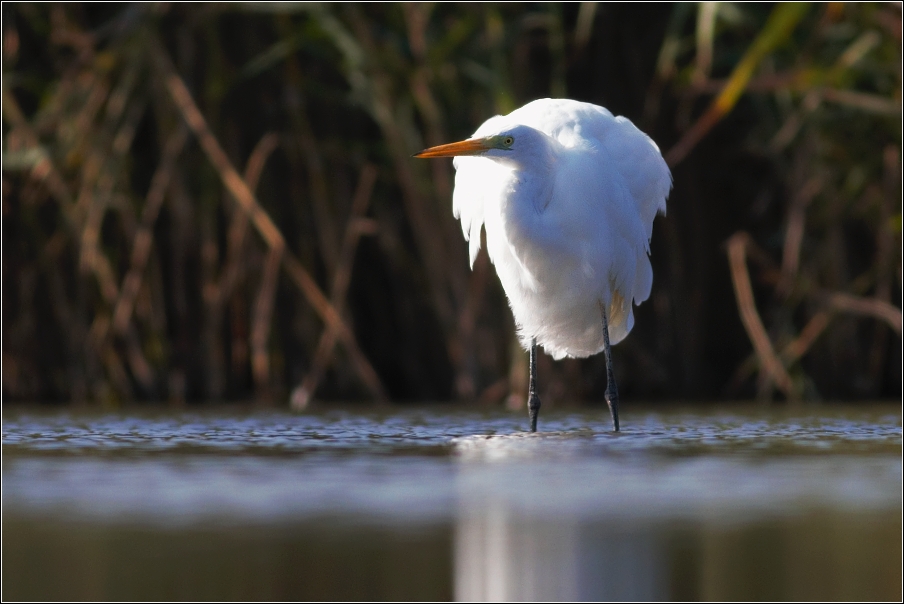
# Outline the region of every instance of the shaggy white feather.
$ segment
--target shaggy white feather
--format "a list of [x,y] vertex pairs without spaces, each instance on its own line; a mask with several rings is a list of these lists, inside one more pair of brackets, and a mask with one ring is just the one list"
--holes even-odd
[[472,267],[480,247],[480,228],[486,231],[487,248],[512,308],[522,345],[527,349],[533,337],[553,358],[590,356],[604,349],[600,304],[607,308],[611,344],[623,340],[634,326],[633,306],[649,298],[653,277],[648,255],[654,217],[666,211],[665,201],[671,187],[671,174],[656,144],[624,117],[615,117],[606,109],[592,104],[562,99],[539,99],[507,115],[489,118],[471,138],[510,134],[515,140],[510,149],[493,149],[479,156],[457,156],[453,211],[469,243]]

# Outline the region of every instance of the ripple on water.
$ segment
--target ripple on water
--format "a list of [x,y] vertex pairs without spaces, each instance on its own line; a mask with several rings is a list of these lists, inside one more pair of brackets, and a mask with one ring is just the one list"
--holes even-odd
[[799,512],[814,506],[871,509],[901,509],[901,415],[856,410],[810,415],[767,414],[765,410],[743,413],[625,413],[624,432],[611,433],[597,412],[549,413],[544,418],[544,433],[526,434],[521,414],[428,409],[385,414],[335,411],[298,415],[286,413],[189,413],[163,416],[115,414],[93,416],[20,414],[3,419],[5,512],[26,515],[58,514],[107,521],[132,520],[177,523],[214,519],[268,522],[327,514],[365,514],[403,522],[443,519],[500,504],[518,514],[619,518],[728,518]]
[[[655,451],[666,454],[706,454],[729,452],[775,451],[781,453],[827,450],[841,453],[892,452],[901,450],[901,416],[861,412],[792,417],[734,413],[626,413],[623,432],[614,435],[596,412],[552,413],[543,419],[543,434],[523,434],[524,418],[509,414],[418,410],[379,415],[343,412],[298,415],[280,412],[248,414],[186,413],[172,416],[110,415],[88,416],[24,414],[3,419],[3,444],[6,453],[69,452],[143,453],[168,451],[224,453],[228,451],[264,453],[316,452],[330,449],[377,453],[399,451],[406,453],[421,451],[428,454],[473,451],[482,437],[511,436],[513,450],[541,446],[556,452],[618,452]],[[499,448],[490,440],[484,449]]]

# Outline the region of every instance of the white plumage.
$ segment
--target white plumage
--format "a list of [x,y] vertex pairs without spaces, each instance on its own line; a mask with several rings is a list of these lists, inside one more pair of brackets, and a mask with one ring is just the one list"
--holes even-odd
[[468,142],[475,148],[475,139],[486,141],[479,152],[457,153],[453,211],[470,243],[471,265],[479,252],[481,227],[486,231],[487,248],[512,308],[522,345],[529,349],[532,337],[554,358],[591,356],[604,349],[600,304],[607,309],[611,344],[621,341],[634,326],[633,305],[643,302],[650,294],[653,276],[648,254],[654,216],[665,211],[665,201],[671,187],[671,174],[655,143],[624,117],[615,117],[601,106],[564,99],[541,99],[530,103],[505,116],[496,116],[483,123]]

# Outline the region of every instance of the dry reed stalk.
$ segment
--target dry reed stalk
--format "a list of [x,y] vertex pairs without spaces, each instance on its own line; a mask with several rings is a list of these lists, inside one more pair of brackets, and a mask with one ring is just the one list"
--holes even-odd
[[307,165],[309,182],[309,192],[312,208],[317,226],[315,230],[320,248],[320,252],[327,270],[331,274],[335,272],[340,252],[337,231],[327,192],[327,188],[322,157],[305,111],[304,103],[298,103],[295,122],[295,126],[298,131],[298,141]]
[[[107,374],[116,386],[119,393],[127,399],[134,399],[134,392],[130,381],[120,358],[113,347],[108,347],[103,350],[97,352],[105,368]],[[105,398],[101,393],[95,391],[95,397],[100,399]],[[103,328],[106,332],[108,326]]]
[[[91,126],[100,110],[99,106],[95,108],[91,107],[94,91],[79,118],[75,132],[76,144],[84,137],[86,148],[94,147],[85,151],[88,157],[83,166],[81,177],[82,184],[77,205],[78,216],[90,215],[92,206],[98,201],[94,188],[105,189],[99,182],[110,174],[109,166],[128,150],[146,106],[146,99],[139,98],[129,102],[138,82],[138,77],[142,62],[137,60],[132,60],[112,91],[107,77],[101,80],[99,88],[104,94],[100,97],[100,102],[107,101],[100,129],[100,136],[93,138],[84,136],[83,132],[91,132]],[[111,149],[116,155],[111,157]]]
[[836,292],[828,295],[827,300],[829,307],[835,310],[871,317],[884,321],[901,336],[902,330],[902,312],[890,303],[874,298],[864,298],[841,292]]
[[269,386],[270,366],[267,346],[279,272],[284,247],[278,246],[270,249],[269,253],[265,262],[261,282],[253,310],[250,342],[252,365],[252,373],[258,397],[266,397]]
[[[446,261],[451,255],[450,251],[461,245],[459,232],[453,221],[440,218],[437,204],[430,204],[423,193],[410,156],[417,143],[407,136],[418,129],[413,120],[398,108],[398,98],[394,93],[393,79],[379,60],[372,60],[382,54],[371,34],[371,25],[357,7],[351,6],[346,11],[354,35],[344,30],[344,26],[331,16],[319,14],[329,31],[342,38],[339,47],[346,55],[349,72],[348,80],[361,98],[366,100],[363,104],[380,129],[395,170],[396,180],[402,191],[402,202],[420,257],[425,265],[424,273],[430,289],[432,305],[444,334],[447,353],[457,378],[467,373],[465,366],[466,351],[458,325],[457,309],[461,307],[466,296],[468,279],[464,267]],[[411,85],[416,104],[428,126],[428,136],[440,136],[442,131],[438,121],[440,114],[428,88],[423,81],[419,82],[416,69]],[[440,174],[449,167],[431,166],[440,186],[451,192],[450,178]],[[416,28],[418,18],[408,23]],[[464,380],[456,379],[456,383],[467,383],[467,375]]]
[[[496,404],[510,394],[510,386],[509,382],[510,378],[507,376],[499,379],[488,386],[483,390],[477,398],[478,402],[482,404]],[[514,410],[520,409],[524,402],[517,398],[518,403]]]
[[761,391],[767,391],[771,383],[775,383],[789,399],[796,399],[792,380],[776,354],[756,309],[748,270],[746,264],[746,249],[750,240],[748,233],[740,232],[729,238],[727,245],[732,279],[739,311],[743,324],[752,343],[760,363],[761,373]]
[[[87,154],[93,138],[84,134],[91,131],[91,127],[104,104],[107,100],[110,93],[110,86],[108,80],[92,73],[91,81],[83,83],[90,91],[88,98],[75,118],[71,129],[62,124],[60,134],[69,135],[63,139],[63,143],[72,143],[71,153],[78,154]],[[99,169],[99,158],[95,158],[95,171]]]
[[79,54],[79,62],[85,64],[94,58],[94,51],[95,41],[94,36],[72,26],[60,4],[52,8],[50,12],[51,29],[50,34],[50,40],[56,44],[69,46]]
[[125,335],[126,339],[126,355],[130,370],[140,385],[146,390],[150,390],[153,386],[155,379],[155,374],[153,369],[147,360],[142,350],[142,345],[137,330],[133,328],[127,331]]
[[[457,329],[447,340],[450,345],[450,354],[456,374],[455,385],[457,397],[470,400],[476,395],[476,362],[473,348],[476,317],[481,305],[487,277],[486,271],[480,271],[476,269],[461,279],[456,272],[449,275],[451,290],[460,294],[456,296],[460,310],[458,314]],[[404,9],[409,43],[417,64],[409,78],[411,94],[426,126],[427,146],[435,146],[448,141],[442,115],[442,111],[430,87],[431,73],[426,62],[426,30],[429,20],[429,11],[423,5],[405,4]],[[432,175],[432,190],[439,205],[452,198],[452,176],[449,162],[428,162]],[[460,241],[457,229],[450,236],[448,225],[454,221],[441,221],[440,226],[448,242],[447,249],[454,249],[453,241]]]
[[718,2],[700,2],[698,6],[696,29],[696,52],[694,70],[691,76],[691,83],[694,88],[698,88],[708,80],[711,70],[713,58],[713,46],[715,25],[718,8]]
[[[413,98],[426,126],[426,134],[427,146],[435,146],[447,142],[441,109],[430,88],[429,82],[432,75],[426,63],[427,48],[426,31],[429,20],[429,8],[419,4],[409,3],[402,5],[407,28],[408,41],[417,64],[409,79],[409,87]],[[451,198],[452,186],[450,171],[448,162],[429,162],[434,177],[432,183],[437,199],[445,200]]]
[[[265,272],[254,316],[250,338],[243,334],[234,334],[232,349],[232,363],[234,368],[243,367],[248,357],[247,348],[258,351],[252,362],[252,373],[258,396],[266,396],[264,391],[269,381],[269,359],[266,354],[266,342],[272,308],[269,312],[265,307],[269,289],[273,292],[269,296],[271,306],[277,278],[272,272],[278,269],[281,252],[276,256],[272,250],[265,265]],[[244,244],[248,223],[248,214],[238,208],[233,213],[227,237],[227,259],[217,289],[219,296],[209,311],[214,317],[212,324],[219,324],[226,302],[231,298],[243,272]],[[272,132],[264,135],[255,146],[246,164],[244,178],[251,191],[255,191],[268,158],[280,144],[280,137]],[[272,281],[272,286],[265,286]],[[236,304],[236,312],[240,311]]]
[[337,330],[340,339],[346,348],[359,377],[375,397],[379,398],[382,392],[382,386],[375,371],[361,351],[351,331],[344,323],[340,315],[324,295],[311,276],[290,251],[285,249],[284,238],[266,212],[259,204],[247,184],[237,172],[207,125],[206,121],[192,98],[185,84],[175,71],[169,58],[160,43],[156,42],[153,49],[157,68],[161,73],[167,89],[186,122],[194,133],[225,186],[236,201],[249,216],[253,224],[270,248],[283,248],[283,266],[308,301],[328,326]]
[[[692,9],[690,4],[675,4],[669,20],[657,59],[655,72],[646,91],[641,124],[644,131],[650,130],[659,114],[666,83],[673,79],[678,71],[677,58],[681,48],[681,34],[687,17]],[[578,18],[580,28],[581,14]],[[721,85],[715,92],[721,91]],[[691,89],[696,93],[697,88]]]
[[[370,85],[363,91],[369,103],[366,107],[381,130],[394,166],[397,180],[402,192],[402,201],[421,257],[426,265],[425,273],[430,286],[434,308],[446,334],[451,360],[456,367],[459,363],[461,354],[454,328],[457,324],[454,299],[462,300],[465,280],[462,273],[446,263],[449,235],[443,228],[441,221],[434,219],[436,208],[428,204],[420,188],[412,166],[411,157],[412,148],[406,141],[405,131],[415,131],[415,126],[411,123],[407,129],[399,122],[395,107],[390,76],[376,60],[370,64],[355,66],[360,72],[350,79],[351,84],[364,80]],[[347,11],[353,27],[354,36],[350,38],[359,44],[358,53],[363,57],[376,57],[380,54],[370,30],[370,25],[357,8],[352,6]]]
[[791,293],[798,270],[805,226],[806,210],[810,203],[820,192],[824,185],[824,179],[820,176],[812,176],[794,196],[789,209],[786,232],[783,250],[783,256],[780,281],[776,289],[779,294],[786,297]]
[[[346,295],[350,280],[355,253],[360,236],[363,232],[362,226],[370,201],[378,173],[374,166],[366,164],[362,169],[353,201],[331,287],[331,302],[341,313],[345,304]],[[311,367],[300,386],[293,391],[290,403],[293,409],[301,410],[308,406],[326,370],[331,362],[337,336],[336,331],[328,326],[319,340]],[[385,391],[376,401],[381,402],[386,399]]]
[[[76,207],[68,188],[60,173],[50,160],[46,153],[42,151],[41,158],[32,170],[32,175],[46,183],[48,188],[59,204],[68,226],[74,231],[79,231],[75,217]],[[109,320],[104,313],[99,313],[88,332],[96,337],[89,337],[86,346],[101,358],[122,393],[131,396],[131,386],[122,379],[121,363],[112,363],[111,359],[118,356],[106,340],[106,334],[109,327]],[[98,282],[103,299],[113,307],[120,293],[115,276],[107,258],[96,249],[88,252],[89,265]],[[3,112],[30,147],[41,149],[38,139],[12,95],[4,90],[3,95]],[[143,386],[148,386],[153,378],[136,337],[129,337],[126,342],[128,356],[133,373]],[[119,153],[124,153],[129,147],[140,117],[137,111],[130,114],[121,126],[113,140]],[[108,194],[112,192],[113,180],[112,175],[105,183],[104,187]],[[84,229],[81,237],[84,242]]]
[[[248,224],[248,213],[237,209],[233,214],[230,224],[227,237],[227,251],[226,262],[223,270],[218,288],[219,296],[218,304],[221,308],[231,296],[241,276],[242,251]],[[248,159],[244,174],[245,181],[251,191],[255,191],[267,160],[280,143],[278,134],[271,132],[263,136],[256,145]]]
[[794,111],[788,116],[783,124],[769,142],[769,148],[772,152],[777,153],[781,151],[791,143],[797,135],[804,123],[807,116],[817,110],[821,105],[823,98],[821,89],[814,89],[807,92],[802,101],[800,108]]
[[[130,148],[146,106],[145,100],[136,100],[126,112],[128,91],[133,87],[129,86],[118,86],[116,97],[112,95],[108,104],[107,125],[114,124],[125,114],[110,143],[110,149],[103,164],[104,169],[97,183],[96,190],[88,196],[88,212],[83,225],[81,237],[81,264],[84,270],[90,270],[97,278],[103,298],[111,310],[116,307],[120,294],[117,278],[108,259],[99,248],[98,243],[100,225],[110,201],[117,179],[117,164]],[[153,373],[141,349],[140,340],[132,327],[126,334],[127,360],[134,376],[144,388],[150,388],[153,382]],[[112,342],[107,338],[111,324],[106,314],[100,313],[91,329],[97,351],[112,349]],[[103,353],[105,359],[109,353]]]
[[576,21],[574,32],[574,55],[578,55],[582,54],[590,41],[594,22],[598,6],[598,2],[581,2]]
[[28,148],[38,150],[40,160],[36,162],[31,171],[32,178],[44,183],[61,208],[63,215],[70,227],[74,225],[73,215],[74,209],[74,201],[62,175],[52,161],[40,142],[37,135],[25,117],[15,98],[8,89],[3,89],[2,94],[2,106],[3,114],[12,126],[13,130],[18,132]]
[[833,102],[842,105],[881,115],[901,115],[902,109],[899,100],[884,97],[874,94],[866,93],[855,91],[830,88],[826,88],[822,90],[824,101]]
[[184,126],[179,126],[170,136],[163,151],[160,163],[152,178],[142,214],[141,223],[134,239],[129,270],[124,279],[119,296],[114,306],[112,328],[114,333],[120,335],[124,333],[131,317],[153,241],[153,228],[171,181],[176,162],[187,139],[187,132]]
[[218,400],[224,396],[226,385],[226,369],[221,320],[212,310],[220,298],[218,276],[220,254],[216,199],[222,200],[227,203],[228,195],[222,192],[209,198],[209,203],[199,202],[196,210],[199,263],[199,276],[203,313],[200,319],[200,348],[203,352],[203,358],[206,395],[209,399]]
[[[810,348],[829,325],[831,317],[830,311],[822,310],[813,315],[797,337],[783,347],[780,354],[785,365],[789,366],[798,361]],[[724,390],[727,395],[732,395],[736,393],[744,381],[758,368],[758,358],[755,351],[738,366]]]
[[[895,307],[881,300],[860,298],[846,294],[835,293],[829,296],[829,310],[822,310],[814,314],[795,339],[784,346],[780,354],[782,359],[787,366],[793,364],[805,354],[829,325],[832,317],[832,311],[848,312],[877,318],[885,322],[900,335],[901,331],[901,312]],[[755,363],[745,362],[737,370],[730,383],[735,387],[748,376],[755,367]]]
[[[113,308],[119,296],[118,280],[108,260],[100,250],[98,245],[100,228],[102,221],[110,202],[117,179],[116,164],[129,149],[146,106],[144,100],[138,100],[132,104],[112,138],[109,150],[96,149],[97,153],[107,158],[102,164],[101,172],[95,187],[83,188],[86,213],[81,229],[80,242],[80,265],[83,271],[91,271],[96,275],[105,301]],[[117,101],[108,122],[117,121],[124,110],[126,103]]]
[[[4,116],[11,125],[11,135],[15,132],[27,148],[37,150],[38,158],[31,169],[30,177],[45,186],[58,206],[66,228],[72,238],[78,231],[75,215],[75,203],[68,186],[59,170],[41,144],[36,132],[26,118],[15,98],[9,90],[4,88],[2,92],[2,108]],[[89,342],[87,326],[81,321],[69,321],[73,317],[79,317],[63,302],[65,289],[62,278],[50,280],[55,284],[57,295],[53,296],[56,308],[63,324],[70,327],[70,359],[84,362],[86,377],[80,371],[73,371],[73,397],[78,403],[87,393],[87,385],[83,377],[92,379],[94,375],[91,350],[82,347]],[[53,276],[58,274],[59,266],[58,262],[53,262]]]
[[[309,196],[316,226],[315,235],[319,248],[318,252],[328,274],[334,274],[338,260],[340,244],[337,225],[329,199],[323,157],[310,123],[304,93],[303,71],[297,57],[293,55],[286,61],[285,76],[287,82],[285,99],[289,111],[294,132],[286,138],[286,152],[300,151],[301,159],[307,166],[307,181]],[[291,156],[290,163],[298,161]]]
[[819,311],[811,318],[796,338],[782,349],[781,355],[787,365],[795,362],[805,354],[816,340],[829,325],[830,315],[827,311]]
[[66,108],[66,102],[81,90],[94,91],[97,87],[97,74],[93,71],[87,71],[77,64],[69,67],[61,76],[47,99],[38,110],[33,119],[33,126],[37,132],[46,133],[55,133],[59,137],[65,139],[64,130],[71,134],[75,129],[67,128],[68,122],[61,118]]

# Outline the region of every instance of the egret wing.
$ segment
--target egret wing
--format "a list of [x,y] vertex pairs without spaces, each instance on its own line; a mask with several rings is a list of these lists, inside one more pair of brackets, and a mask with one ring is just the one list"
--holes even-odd
[[603,107],[567,99],[541,99],[532,102],[513,112],[506,117],[531,126],[546,133],[567,148],[574,148],[589,144],[601,148],[622,177],[632,200],[637,206],[645,227],[647,241],[651,237],[653,221],[657,213],[666,213],[665,202],[672,185],[671,175],[656,143],[626,118],[621,116],[616,117]]

